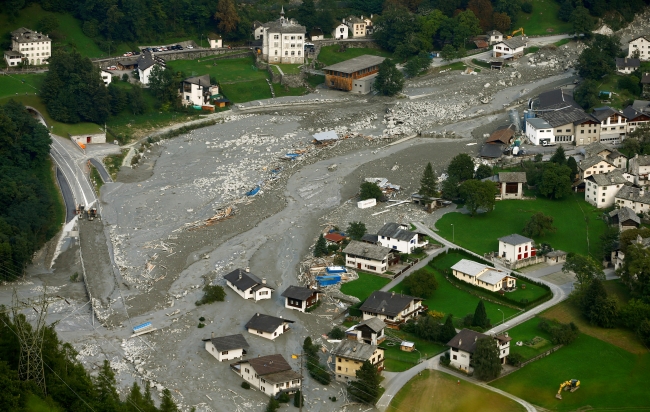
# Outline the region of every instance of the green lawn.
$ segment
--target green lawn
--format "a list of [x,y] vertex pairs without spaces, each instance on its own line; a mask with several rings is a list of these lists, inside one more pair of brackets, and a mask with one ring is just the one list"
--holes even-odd
[[424,370],[412,379],[396,394],[387,410],[394,412],[447,412],[470,411],[493,412],[512,412],[525,410],[521,405],[506,397],[466,381],[458,382],[457,378],[439,371]]
[[281,65],[276,65],[281,69],[284,74],[296,74],[300,73],[302,65],[304,64],[279,64]]
[[122,164],[124,158],[130,150],[128,149],[122,149],[120,154],[115,154],[106,156],[103,160],[104,165],[105,165],[108,172],[111,176],[113,180],[115,180]]
[[[455,287],[441,274],[429,266],[425,266],[424,269],[433,273],[438,281],[438,289],[434,292],[433,296],[425,300],[423,304],[428,306],[429,310],[433,310],[441,312],[446,315],[453,314],[457,322],[468,314],[473,314],[480,299],[477,297]],[[487,314],[493,325],[500,324],[503,318],[502,311],[506,319],[511,316],[520,312],[515,309],[490,302],[484,301]],[[401,293],[406,293],[401,283],[390,290]],[[458,323],[456,326],[461,327]]]
[[415,342],[415,350],[412,352],[405,352],[400,350],[400,345],[396,343],[390,347],[387,340],[380,345],[385,351],[385,360],[384,365],[386,370],[390,372],[400,372],[409,369],[418,363],[420,358],[427,359],[432,357],[447,350],[447,346],[421,339],[414,335],[401,331],[391,330],[385,333],[391,336],[407,341]]
[[373,55],[391,58],[392,57],[391,53],[379,49],[369,48],[348,48],[343,52],[339,52],[339,46],[337,45],[322,47],[319,53],[317,59],[326,66],[332,65],[356,57],[364,55]]
[[[522,355],[525,361],[526,360],[530,359],[552,348],[553,345],[548,334],[537,327],[541,319],[537,317],[535,317],[527,321],[508,330],[508,334],[512,339],[510,346],[510,353],[518,353]],[[516,342],[520,341],[525,342],[529,342],[536,337],[544,339],[533,345],[527,345],[517,346]]]
[[558,47],[569,43],[573,40],[572,39],[568,38],[557,41],[553,44]]
[[39,73],[37,74],[4,74],[0,75],[0,98],[8,96],[15,96],[19,94],[23,95],[28,94],[34,94],[38,92],[46,75]]
[[373,292],[380,289],[390,282],[390,279],[358,271],[359,279],[342,284],[340,289],[343,294],[354,296],[363,301],[369,297]]
[[520,11],[513,26],[513,30],[523,26],[525,35],[539,35],[568,33],[572,31],[572,27],[571,23],[563,22],[557,18],[558,12],[560,8],[560,3],[554,0],[532,0],[533,8],[531,15]]
[[253,57],[248,57],[244,58],[216,60],[212,59],[182,60],[169,61],[166,65],[175,71],[182,71],[187,77],[208,74],[214,77],[222,85],[226,83],[259,80],[265,79],[269,76],[267,71],[254,66],[254,61]]
[[457,62],[446,65],[438,67],[438,71],[448,70],[463,70],[467,67],[464,63],[460,62]]
[[57,404],[49,398],[49,402],[36,395],[30,393],[28,396],[25,407],[25,412],[63,412],[63,409]]
[[[106,122],[110,133],[115,134],[108,137],[116,139],[119,135],[121,143],[125,143],[131,139],[143,137],[163,127],[176,123],[184,122],[197,119],[202,112],[197,110],[195,114],[191,112],[189,114],[170,112],[162,112],[155,110],[139,115],[134,115],[127,111],[123,112],[117,117],[112,117]],[[145,91],[144,96],[148,95]]]
[[[650,354],[636,355],[587,335],[581,334],[576,341],[552,354],[492,383],[496,387],[549,410],[556,411],[597,410],[647,410],[650,403],[650,394],[645,383],[650,375]],[[555,399],[560,383],[570,379],[577,379],[581,381],[581,388],[574,393],[562,392],[563,400]]]
[[607,75],[599,81],[598,88],[599,91],[609,91],[614,93],[610,99],[602,99],[603,105],[608,105],[621,110],[626,107],[629,102],[638,98],[639,97],[632,94],[627,90],[619,89],[618,84],[618,80],[622,78],[622,76],[615,74]]
[[528,220],[535,212],[542,212],[554,218],[554,224],[557,228],[556,232],[534,240],[538,242],[548,243],[554,248],[585,255],[590,253],[596,256],[599,252],[599,237],[604,231],[606,224],[600,219],[601,211],[583,200],[583,194],[574,194],[565,199],[559,200],[549,200],[541,197],[535,200],[506,200],[497,202],[494,210],[488,213],[482,213],[470,218],[470,214],[450,213],[443,216],[436,224],[439,234],[448,240],[452,240],[459,245],[481,255],[498,250],[498,238],[511,234],[520,233]]
[[305,94],[307,90],[306,87],[286,88],[282,85],[277,83],[273,83],[273,87],[276,97],[291,96],[300,96]]
[[307,75],[306,81],[312,88],[316,88],[319,85],[325,82],[325,76],[323,75]]
[[268,99],[272,97],[269,85],[267,83],[265,79],[258,79],[249,81],[225,84],[221,84],[221,91],[232,103],[241,103],[255,100]]

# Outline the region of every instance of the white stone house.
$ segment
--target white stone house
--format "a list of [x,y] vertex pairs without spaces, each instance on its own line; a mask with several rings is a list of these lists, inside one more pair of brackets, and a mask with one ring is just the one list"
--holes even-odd
[[378,242],[383,246],[400,252],[409,254],[413,252],[414,249],[426,246],[428,241],[424,240],[424,236],[415,232],[409,231],[407,226],[403,224],[393,223],[387,223],[377,232],[378,238]]
[[266,395],[275,397],[282,393],[293,394],[300,388],[300,383],[302,378],[301,374],[293,370],[281,354],[276,354],[240,361],[231,365],[231,369],[254,388],[258,389]]
[[365,271],[381,274],[387,270],[390,264],[392,249],[379,245],[375,245],[353,240],[342,250],[346,255],[346,266]]
[[210,339],[204,339],[206,351],[216,358],[219,362],[235,359],[240,359],[247,354],[246,350],[249,346],[242,334],[238,334],[219,337],[215,337],[213,332]]
[[366,23],[362,16],[359,18],[355,16],[350,16],[345,19],[345,24],[346,23],[349,29],[350,35],[353,38],[366,37]]
[[636,110],[633,106],[629,106],[623,110],[623,114],[627,120],[626,124],[627,128],[626,132],[628,134],[634,131],[637,127],[645,125],[647,127],[650,123],[650,117],[647,112],[643,112]]
[[496,30],[491,30],[486,33],[488,37],[488,43],[491,45],[498,43],[500,43],[504,38],[503,34],[500,32]]
[[223,44],[222,35],[212,34],[208,36],[208,40],[210,48],[212,49],[223,48]]
[[319,303],[319,296],[322,292],[322,291],[315,289],[305,287],[291,286],[280,295],[285,298],[285,308],[286,308],[303,312]]
[[640,155],[640,157],[637,153],[634,157],[629,160],[629,172],[633,179],[633,183],[640,186],[646,186],[650,185],[650,155]]
[[381,344],[386,338],[384,330],[386,326],[386,323],[377,317],[371,317],[351,327],[346,332],[347,339],[351,339],[368,344],[377,345]]
[[549,145],[554,141],[553,128],[546,120],[539,118],[527,118],[526,121],[526,129],[525,134],[532,144],[545,146]]
[[5,59],[9,66],[15,66],[19,64],[23,61],[31,65],[37,65],[48,64],[47,60],[51,55],[51,40],[48,35],[31,30],[23,27],[11,32],[11,52],[5,52]]
[[149,77],[154,66],[158,65],[163,68],[167,67],[166,66],[164,59],[154,56],[153,53],[147,52],[143,52],[138,59],[137,63],[138,67],[139,80],[143,85],[147,85],[149,82]]
[[623,186],[615,196],[615,202],[618,207],[627,207],[631,209],[636,213],[648,213],[650,210],[650,192],[643,187],[638,188],[630,186]]
[[380,372],[383,370],[384,357],[384,349],[380,348],[375,345],[367,344],[352,340],[343,340],[330,352],[334,360],[334,364],[335,380],[342,382],[350,382],[356,380],[356,373],[366,361],[377,367]]
[[344,23],[340,23],[336,28],[335,27],[332,33],[332,37],[336,39],[348,39],[349,35],[349,30],[348,26]]
[[585,159],[580,162],[578,166],[581,179],[585,179],[592,175],[597,174],[609,173],[616,169],[615,165],[599,156],[593,156]]
[[183,105],[190,106],[198,106],[211,105],[212,97],[219,94],[219,89],[218,85],[212,85],[209,74],[205,74],[205,75],[187,78],[182,81],[180,87],[180,93]]
[[520,57],[524,55],[525,48],[527,47],[527,39],[523,38],[523,36],[517,36],[510,39],[503,40],[493,45],[493,57],[507,59],[516,58]]
[[[286,18],[282,7],[280,19],[266,23],[261,26],[262,52],[262,59],[270,63],[283,64],[300,64],[304,63],[304,43],[306,35],[306,30],[305,26],[299,25],[295,20]],[[259,28],[254,30],[256,35]]]
[[650,59],[650,40],[645,36],[640,36],[633,39],[628,42],[628,58],[637,58],[642,61],[646,61]]
[[624,176],[621,170],[617,169],[609,173],[603,174],[593,174],[585,179],[585,200],[598,208],[607,208],[615,204],[615,199],[616,195],[619,191],[628,181]]
[[536,256],[536,251],[533,239],[527,238],[518,234],[513,234],[499,238],[499,249],[498,253],[499,257],[508,261],[512,262]]
[[398,328],[403,323],[418,316],[421,312],[425,312],[429,308],[421,303],[423,299],[393,292],[375,291],[365,300],[360,309],[363,315],[363,320],[367,320],[371,318],[375,317],[385,322],[389,327]]
[[627,120],[623,113],[609,107],[595,108],[592,114],[601,124],[600,133],[600,142],[616,144],[621,142],[625,138],[627,126],[626,125]]
[[585,156],[585,160],[596,156],[601,158],[612,164],[614,167],[622,169],[627,169],[627,157],[621,154],[618,150],[614,148],[610,145],[606,145],[600,142],[596,142],[589,145],[584,148]]
[[[463,329],[453,338],[447,344],[449,348],[449,354],[451,362],[451,366],[458,368],[469,373],[473,371],[473,353],[475,352],[478,339],[490,338],[490,336],[474,331],[467,329]],[[499,358],[502,364],[506,363],[509,352],[511,338],[509,337],[507,331],[503,334],[492,337],[499,351]]]
[[497,292],[501,290],[513,290],[516,286],[516,278],[510,276],[504,271],[473,261],[466,259],[462,259],[451,267],[452,273],[458,279],[468,283],[485,289],[493,292]]
[[636,58],[630,58],[624,57],[626,58],[616,58],[616,72],[623,74],[629,74],[640,68],[640,60]]
[[100,75],[104,85],[108,87],[112,80],[112,74],[110,71],[104,70],[103,69],[100,71]]
[[296,322],[281,317],[277,317],[258,313],[256,313],[245,326],[248,332],[254,335],[262,337],[271,340],[275,340],[277,337],[290,330],[289,325]]
[[231,272],[224,276],[227,285],[244,299],[251,299],[255,301],[270,299],[274,288],[267,285],[265,277],[261,279],[249,272],[249,267],[244,270],[239,268]]

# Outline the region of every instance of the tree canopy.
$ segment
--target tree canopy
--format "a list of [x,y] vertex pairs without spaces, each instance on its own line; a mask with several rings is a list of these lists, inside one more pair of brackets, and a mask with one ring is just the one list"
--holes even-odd
[[381,189],[376,183],[370,182],[363,182],[360,187],[360,200],[365,200],[373,198],[380,200],[383,196]]
[[487,212],[491,211],[495,205],[496,188],[493,182],[489,181],[485,181],[485,182],[472,179],[464,181],[459,187],[460,196],[465,203],[465,207],[469,210],[471,216],[475,215],[479,209],[485,210]]
[[552,199],[559,199],[570,195],[572,180],[570,176],[571,174],[571,169],[567,166],[549,162],[544,165],[541,177],[541,181],[538,186],[538,189],[541,194]]
[[578,282],[581,287],[589,284],[594,279],[605,280],[605,275],[601,265],[590,256],[585,256],[573,253],[569,253],[567,256],[566,261],[562,269],[563,272],[568,273],[574,273]]
[[381,376],[376,366],[372,365],[369,361],[364,361],[361,367],[356,372],[356,381],[351,382],[348,387],[348,392],[351,397],[366,403],[374,405],[378,400],[381,393],[381,389],[380,384],[381,380]]
[[475,350],[472,357],[474,370],[474,374],[478,379],[486,381],[495,379],[501,374],[501,363],[499,357],[499,350],[493,337],[486,337],[477,340]]
[[547,234],[555,232],[557,228],[552,224],[554,220],[552,216],[546,215],[541,212],[537,212],[528,220],[522,232],[525,236],[534,237],[542,237]]
[[464,153],[460,153],[453,158],[447,168],[447,172],[449,176],[455,178],[461,182],[465,180],[472,179],[474,176],[474,163],[472,159],[468,154]]
[[367,229],[364,223],[360,221],[356,222],[350,222],[350,223],[347,229],[347,234],[351,239],[355,240],[359,240],[366,234],[367,230]]
[[476,308],[473,316],[472,325],[473,326],[479,327],[483,329],[488,329],[491,325],[490,319],[487,317],[487,313],[484,305],[483,300],[480,300]]
[[428,298],[433,295],[438,286],[438,284],[433,273],[429,272],[425,267],[417,270],[402,281],[402,285],[406,288],[407,293],[412,296],[423,298]]
[[422,177],[420,181],[420,188],[417,194],[431,198],[438,196],[437,187],[437,180],[430,162],[428,162],[423,172]]
[[394,62],[390,59],[386,59],[379,65],[379,69],[373,85],[373,88],[381,94],[388,96],[393,96],[402,90],[404,83],[404,76],[397,68]]

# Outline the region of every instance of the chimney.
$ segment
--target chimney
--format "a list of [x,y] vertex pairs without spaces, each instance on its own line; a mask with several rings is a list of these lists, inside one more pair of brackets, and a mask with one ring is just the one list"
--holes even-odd
[[391,293],[391,297],[394,297],[395,293],[393,290]]
[[458,346],[461,346],[462,344],[462,339],[459,339]]
[[357,346],[353,347],[353,352],[356,352],[357,351],[357,347],[355,347]]
[[361,16],[361,20],[363,20],[364,19],[362,14]]
[[242,278],[242,276],[241,271],[238,276],[238,280],[241,280]]
[[256,313],[256,316],[259,316],[259,313]]
[[476,335],[474,341],[476,342],[478,338],[477,337]]
[[246,267],[245,270],[247,273],[250,273],[250,267]]
[[262,278],[262,284],[266,284],[267,282],[266,278]]

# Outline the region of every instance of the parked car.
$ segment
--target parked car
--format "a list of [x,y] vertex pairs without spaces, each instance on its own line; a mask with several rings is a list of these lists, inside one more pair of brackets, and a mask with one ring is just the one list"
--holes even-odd
[[188,49],[192,49],[195,48],[191,45],[188,45],[187,48]]
[[119,69],[115,66],[110,66],[106,69],[111,70],[117,70]]

